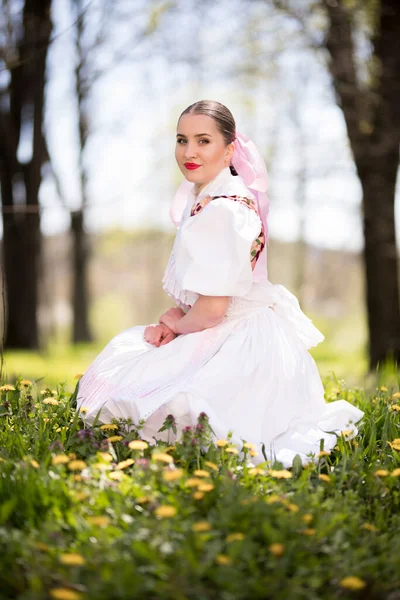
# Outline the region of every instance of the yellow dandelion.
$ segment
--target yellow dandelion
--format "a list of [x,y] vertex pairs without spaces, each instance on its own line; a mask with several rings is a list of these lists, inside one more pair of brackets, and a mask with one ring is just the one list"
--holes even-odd
[[37,461],[36,460],[32,460],[30,461],[31,467],[32,465],[35,469],[39,469],[39,465]]
[[172,445],[170,446],[168,446],[165,450],[165,452],[169,452],[170,450],[172,452],[176,450],[176,446]]
[[397,412],[400,411],[400,405],[396,404],[392,404],[394,405],[391,405],[390,410],[393,411]]
[[91,465],[92,468],[95,469],[102,471],[107,471],[112,469],[111,465],[109,463],[101,462],[96,462]]
[[270,545],[269,546],[269,550],[274,556],[279,557],[283,555],[284,553],[285,547],[283,544],[279,543],[274,543]]
[[372,524],[368,523],[364,523],[361,525],[361,529],[362,528],[369,531],[374,532],[378,530],[377,527]]
[[245,537],[245,535],[244,534],[240,532],[235,532],[237,533],[233,533],[229,534],[226,538],[226,542],[229,543],[231,543],[235,541],[242,541]]
[[74,453],[69,453],[69,455],[68,455],[71,460],[75,460],[76,458],[76,454]]
[[164,452],[156,452],[152,454],[152,459],[155,460],[167,463],[172,463],[173,461],[173,457],[172,457],[168,454]]
[[196,532],[201,532],[208,531],[212,529],[212,527],[210,523],[206,521],[200,521],[198,522],[193,524],[192,526],[192,530]]
[[317,456],[320,458],[320,457],[329,456],[330,454],[330,452],[323,450],[324,451],[320,451]]
[[76,474],[73,476],[73,480],[79,482],[81,482],[83,480],[82,475],[78,474]]
[[59,402],[56,398],[52,397],[48,397],[48,398],[43,399],[42,403],[46,405],[53,405],[55,406],[59,404]]
[[216,471],[220,470],[219,469],[218,465],[210,461],[205,461],[205,466],[207,466],[213,470]]
[[148,443],[142,440],[132,440],[128,445],[130,449],[137,450],[143,450],[148,448]]
[[110,453],[106,452],[98,452],[97,455],[102,459],[107,462],[111,462],[113,459],[112,455]]
[[300,533],[307,536],[312,536],[316,534],[316,529],[310,528],[306,528],[300,531]]
[[339,583],[340,586],[346,589],[354,590],[354,591],[363,589],[366,585],[364,581],[358,577],[354,576],[350,576],[343,578]]
[[127,459],[125,460],[120,462],[116,465],[115,470],[121,470],[126,468],[132,465],[135,461],[132,459]]
[[288,503],[287,502],[286,507],[290,512],[297,513],[299,511],[299,507],[296,504],[292,503]]
[[388,391],[387,387],[385,386],[381,386],[380,390],[385,392]]
[[194,471],[194,475],[197,477],[201,477],[202,478],[207,477],[211,474],[209,472],[201,469],[198,469]]
[[400,468],[397,468],[393,470],[390,475],[394,477],[399,477],[400,475]]
[[228,556],[224,554],[219,554],[216,556],[216,560],[217,564],[222,565],[229,565],[232,563],[232,559]]
[[104,527],[108,525],[110,521],[110,517],[103,515],[96,515],[94,516],[90,516],[86,517],[86,519],[90,524],[101,527]]
[[50,547],[46,544],[40,541],[38,541],[33,543],[33,546],[37,549],[44,552],[48,552],[50,549]]
[[245,448],[252,449],[256,449],[257,447],[258,446],[254,443],[251,443],[247,442],[243,444],[244,449]]
[[219,439],[216,441],[216,445],[219,447],[225,447],[229,442],[227,440],[223,439]]
[[203,483],[202,479],[193,477],[186,480],[185,485],[185,486],[190,487],[196,487],[200,484]]
[[108,438],[107,439],[108,442],[113,443],[120,441],[123,439],[123,436],[117,435],[115,435]]
[[226,453],[239,454],[239,450],[235,447],[229,447],[225,448]]
[[77,374],[76,373],[74,377],[75,379],[79,379],[85,374],[83,373],[78,373]]
[[261,468],[253,467],[255,468],[250,468],[248,472],[251,475],[262,475],[266,473]]
[[203,499],[205,494],[201,491],[198,491],[194,492],[193,495],[192,495],[194,499],[199,500]]
[[302,521],[308,524],[312,521],[313,517],[310,513],[306,513],[302,515],[301,516]]
[[168,505],[161,505],[155,509],[155,512],[156,516],[163,518],[167,518],[175,516],[177,514],[177,510],[174,506]]
[[202,484],[198,485],[198,491],[207,492],[208,492],[214,489],[215,486],[211,483],[200,483]]
[[391,448],[395,450],[399,450],[400,452],[400,438],[396,438],[393,442],[387,442],[390,446]]
[[85,414],[88,412],[88,407],[80,407],[79,410],[80,413]]
[[0,391],[15,391],[15,387],[9,384],[6,384],[0,387]]
[[354,433],[355,432],[351,429],[345,429],[347,430],[342,430],[341,433],[342,436],[346,437]]
[[53,588],[49,590],[50,597],[54,600],[80,600],[84,597],[82,594],[71,589],[63,587],[56,587],[58,588]]
[[68,465],[68,468],[73,471],[78,470],[83,470],[88,465],[82,460],[71,460]]
[[140,496],[135,499],[136,503],[140,504],[144,504],[148,502],[150,502],[154,499],[150,496]]
[[400,398],[400,392],[394,392],[396,393],[392,394],[392,398]]
[[331,482],[331,477],[329,475],[325,474],[319,474],[318,477],[320,480],[328,483]]
[[63,564],[73,566],[79,566],[83,565],[87,562],[86,561],[82,555],[75,553],[64,553],[59,556],[59,561]]
[[276,502],[281,502],[282,500],[280,496],[276,494],[272,494],[266,498],[266,502],[269,504],[278,503]]
[[108,474],[109,479],[114,480],[120,481],[123,477],[124,476],[121,470],[117,471],[113,471]]
[[249,455],[253,457],[258,456],[259,453],[257,451],[251,450],[249,453]]
[[20,385],[26,387],[27,387],[32,385],[32,381],[27,379],[23,379],[22,381],[21,379]]
[[108,424],[104,424],[100,426],[100,429],[105,431],[110,430],[118,430],[118,428],[119,428],[117,424],[110,423]]
[[285,469],[283,470],[271,470],[267,473],[271,476],[275,478],[282,479],[287,479],[292,478],[292,473],[289,471]]
[[390,474],[388,470],[384,469],[380,469],[376,471],[375,470],[375,475],[379,477],[384,477],[389,475]]
[[180,468],[177,469],[164,471],[162,475],[163,479],[166,481],[174,481],[178,480],[182,478],[184,474],[184,470]]
[[80,492],[76,492],[74,498],[79,502],[80,502],[88,498],[91,495],[87,492],[79,491]]

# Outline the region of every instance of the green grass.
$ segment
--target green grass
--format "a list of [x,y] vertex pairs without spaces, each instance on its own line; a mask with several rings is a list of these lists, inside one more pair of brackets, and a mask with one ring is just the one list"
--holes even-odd
[[295,459],[291,469],[266,462],[252,467],[252,447],[234,447],[228,439],[215,444],[206,414],[199,415],[197,426],[186,429],[180,439],[174,439],[173,420],[165,420],[170,444],[163,442],[137,449],[131,443],[140,439],[141,423],[117,422],[103,426],[86,427],[62,384],[52,391],[53,384],[40,394],[36,386],[20,380],[0,389],[0,598],[31,600],[54,598],[69,600],[93,599],[234,600],[238,599],[309,600],[355,598],[376,600],[397,598],[400,581],[398,562],[400,545],[400,372],[389,367],[378,376],[386,385],[370,391],[350,387],[341,379],[326,380],[326,400],[333,401],[342,398],[360,407],[365,413],[356,439],[349,439],[344,432],[331,453],[312,457],[305,467]]

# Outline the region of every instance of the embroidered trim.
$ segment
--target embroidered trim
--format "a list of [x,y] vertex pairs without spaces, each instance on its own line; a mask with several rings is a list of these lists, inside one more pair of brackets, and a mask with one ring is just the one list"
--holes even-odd
[[[210,195],[204,197],[193,205],[191,209],[190,216],[191,217],[196,215],[204,209],[210,201],[219,198],[227,198],[238,202],[254,211],[258,215],[257,207],[253,199],[242,196],[234,195],[226,195],[210,196]],[[250,251],[250,261],[252,270],[254,270],[258,259],[265,246],[265,234],[263,226],[261,224],[261,229],[259,234],[252,244]]]

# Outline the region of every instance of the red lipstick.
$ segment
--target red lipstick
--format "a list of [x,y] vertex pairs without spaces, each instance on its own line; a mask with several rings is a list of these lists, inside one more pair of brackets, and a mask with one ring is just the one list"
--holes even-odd
[[194,163],[184,163],[185,168],[189,169],[190,170],[194,170],[202,166]]

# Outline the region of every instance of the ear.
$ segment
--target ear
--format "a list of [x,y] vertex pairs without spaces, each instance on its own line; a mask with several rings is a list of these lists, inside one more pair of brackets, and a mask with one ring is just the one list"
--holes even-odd
[[234,142],[231,142],[227,147],[227,158],[231,159],[233,155],[235,149]]

